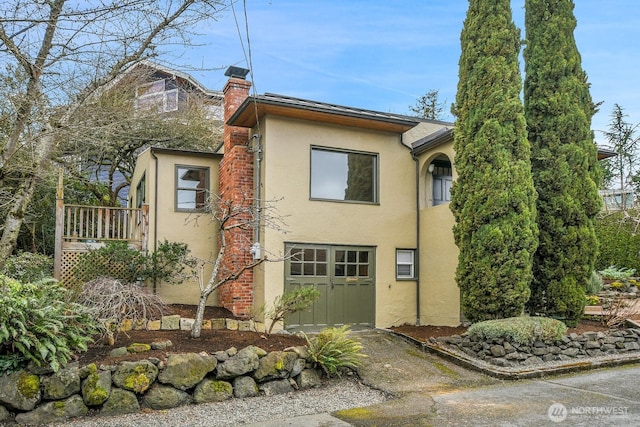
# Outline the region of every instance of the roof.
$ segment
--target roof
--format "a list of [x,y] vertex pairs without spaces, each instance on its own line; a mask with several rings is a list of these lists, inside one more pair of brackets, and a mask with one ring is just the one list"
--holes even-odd
[[130,69],[131,70],[139,66],[144,66],[149,68],[178,78],[186,81],[205,95],[216,98],[223,99],[223,95],[221,91],[210,90],[192,76],[187,73],[176,70],[167,66],[152,62],[148,60],[143,60],[133,65]]
[[429,149],[436,147],[453,139],[453,127],[444,127],[431,134],[428,135],[416,141],[412,145],[412,149],[415,154],[419,154]]
[[247,97],[237,110],[227,122],[228,125],[244,127],[251,127],[255,126],[259,118],[267,114],[342,125],[359,127],[390,132],[405,132],[423,121],[438,122],[414,117],[325,103],[269,93],[263,95],[251,96]]
[[148,150],[152,153],[172,155],[184,155],[188,156],[209,157],[215,158],[217,157],[221,158],[222,154],[208,151],[192,150],[158,147],[153,146],[146,148],[143,152]]

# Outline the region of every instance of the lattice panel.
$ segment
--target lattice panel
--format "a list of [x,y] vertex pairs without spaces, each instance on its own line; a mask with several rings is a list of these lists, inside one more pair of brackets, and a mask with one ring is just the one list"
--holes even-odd
[[[69,286],[79,284],[74,276],[74,270],[82,254],[88,252],[85,250],[65,250],[62,255],[61,274],[60,280]],[[127,266],[124,264],[111,264],[110,268],[113,273],[122,277],[125,275]],[[80,272],[84,274],[84,271]]]

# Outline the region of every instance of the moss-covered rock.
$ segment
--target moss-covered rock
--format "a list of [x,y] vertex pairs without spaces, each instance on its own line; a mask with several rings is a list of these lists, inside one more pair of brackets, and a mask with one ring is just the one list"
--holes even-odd
[[118,415],[137,412],[140,410],[140,406],[136,396],[133,392],[117,388],[113,388],[108,399],[104,404],[100,412],[101,415]]
[[97,406],[102,404],[109,398],[111,391],[111,371],[100,371],[90,374],[82,383],[81,391],[83,399],[86,405],[91,406]]
[[79,395],[74,395],[65,400],[60,400],[46,403],[29,412],[23,413],[16,415],[16,422],[20,425],[42,425],[57,422],[61,422],[74,417],[85,416],[88,412],[88,407],[84,405],[83,400]]
[[193,394],[194,403],[218,402],[230,399],[233,395],[233,386],[229,383],[224,381],[210,380],[206,379],[199,383],[196,387]]
[[213,371],[217,365],[217,359],[212,356],[204,354],[187,353],[185,354],[176,354],[169,356],[165,368],[159,374],[158,381],[165,384],[169,384],[181,390],[186,390],[192,388],[201,381],[208,373]]
[[145,394],[142,401],[143,405],[152,409],[158,410],[174,408],[189,403],[191,400],[190,394],[170,386],[157,384]]
[[40,379],[42,385],[43,395],[44,399],[51,400],[58,400],[67,398],[72,395],[78,393],[81,385],[77,361],[70,364],[66,367],[51,375],[47,376],[42,376]]
[[275,351],[269,353],[259,360],[259,365],[253,375],[257,382],[262,382],[274,379],[288,378],[293,368],[298,356],[295,352],[289,352]]
[[140,360],[142,361],[130,362],[123,362],[119,364],[116,370],[112,375],[112,380],[115,385],[126,390],[132,391],[138,394],[144,393],[145,391],[149,389],[158,376],[158,369],[154,364],[147,360]]
[[29,411],[35,408],[36,404],[40,401],[41,397],[39,376],[28,373],[27,371],[22,370],[0,376],[0,403],[4,404],[9,408],[21,411]]

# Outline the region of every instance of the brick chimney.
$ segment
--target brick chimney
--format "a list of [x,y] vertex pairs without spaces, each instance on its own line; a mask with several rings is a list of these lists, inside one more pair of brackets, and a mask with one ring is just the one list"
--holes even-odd
[[[254,194],[253,173],[253,155],[249,150],[248,146],[249,128],[239,127],[226,125],[229,119],[248,96],[251,83],[244,79],[249,70],[231,66],[224,74],[230,78],[223,89],[224,97],[224,128],[223,133],[224,155],[220,165],[219,176],[219,188],[221,200],[232,202],[236,206],[252,206]],[[218,304],[230,310],[234,316],[246,317],[250,314],[253,303],[253,272],[250,268],[244,272],[235,280],[227,283],[218,289]],[[242,227],[226,233],[227,247],[220,274],[224,276],[237,271],[241,266],[250,264],[253,260],[250,252],[253,236],[253,230]],[[250,223],[251,215],[247,214],[242,217],[235,218],[234,221]]]

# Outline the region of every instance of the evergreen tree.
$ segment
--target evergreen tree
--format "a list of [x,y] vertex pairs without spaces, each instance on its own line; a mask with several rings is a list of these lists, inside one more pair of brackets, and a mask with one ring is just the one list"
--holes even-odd
[[460,251],[456,279],[461,290],[461,301],[464,314],[471,322],[521,315],[529,297],[533,254],[536,250],[537,232],[535,221],[535,192],[531,175],[530,148],[527,140],[523,106],[519,96],[522,84],[519,68],[520,32],[514,25],[509,0],[471,0],[461,35],[462,53],[459,62],[459,80],[454,111],[457,117],[454,135],[455,161],[459,177],[453,185],[451,208],[455,218],[454,237]]
[[594,219],[600,208],[600,199],[598,194],[599,170],[597,163],[597,151],[590,126],[592,117],[596,110],[590,96],[586,73],[582,70],[580,57],[573,34],[577,22],[573,14],[574,3],[570,0],[525,0],[526,47],[524,51],[525,68],[524,101],[528,132],[532,153],[532,172],[538,196],[537,207],[538,214],[539,242],[533,265],[532,295],[528,305],[530,312],[563,319],[569,326],[575,325],[583,313],[585,302],[585,287],[593,269],[597,253],[597,241],[594,229]]

